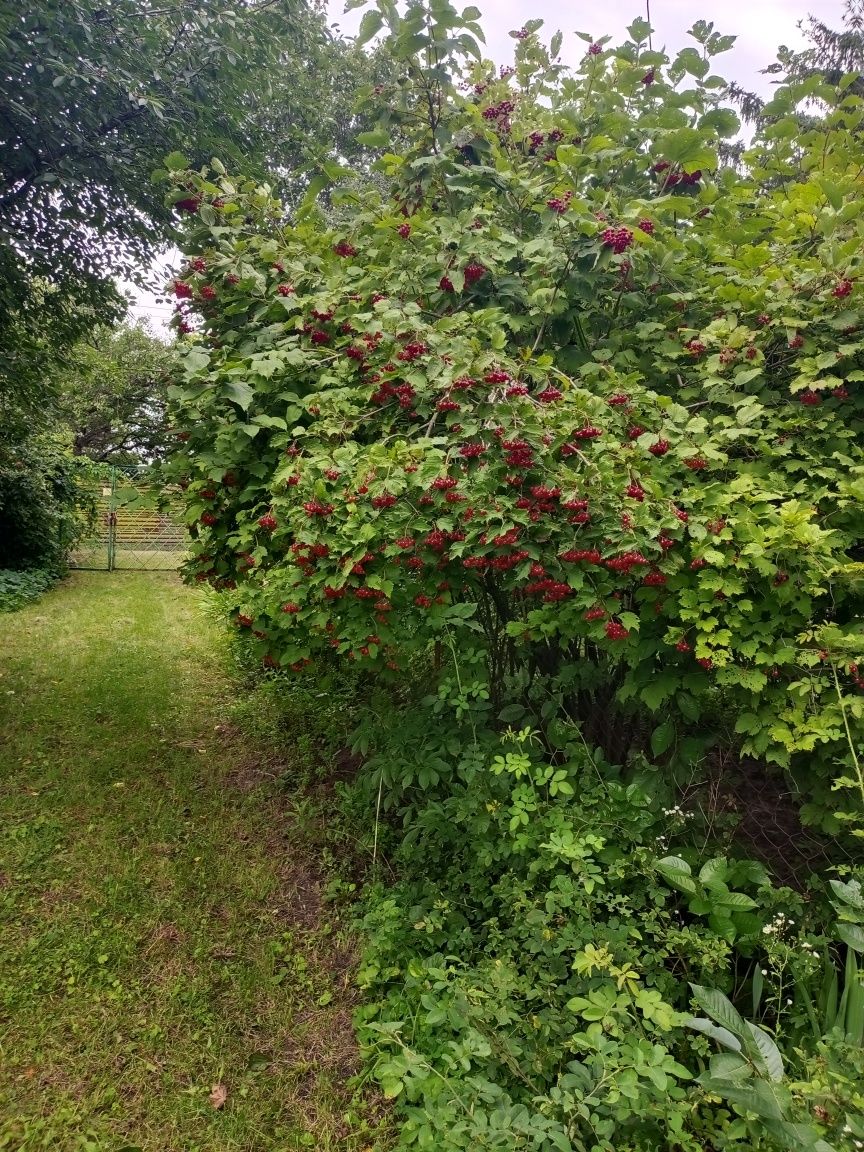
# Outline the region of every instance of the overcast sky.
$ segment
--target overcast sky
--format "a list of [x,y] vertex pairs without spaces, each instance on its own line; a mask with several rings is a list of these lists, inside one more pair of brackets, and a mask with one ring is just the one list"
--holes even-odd
[[[797,24],[812,13],[831,26],[840,26],[844,0],[649,0],[655,50],[665,48],[671,53],[692,42],[685,33],[698,18],[714,22],[716,31],[738,37],[734,49],[720,57],[716,72],[755,90],[768,91],[771,79],[758,73],[775,59],[779,44],[795,47],[803,43]],[[646,17],[646,0],[606,0],[602,3],[559,3],[549,0],[472,0],[483,13],[481,21],[486,37],[486,53],[498,64],[510,62],[514,43],[507,33],[520,27],[527,19],[542,18],[545,23],[540,35],[547,39],[559,28],[564,35],[562,57],[565,63],[576,63],[584,52],[584,44],[571,34],[576,30],[596,36],[612,35],[614,44],[624,39],[626,27],[638,16]],[[346,36],[356,32],[363,9],[343,14],[344,0],[329,0],[328,7],[331,23],[338,24]]]
[[[797,25],[812,13],[834,28],[840,26],[844,0],[649,0],[652,26],[655,30],[654,47],[672,53],[691,42],[685,33],[696,19],[713,21],[718,32],[738,36],[734,48],[716,60],[715,72],[765,96],[771,90],[771,77],[759,74],[775,59],[778,45],[800,47],[803,41]],[[541,18],[546,22],[541,34],[548,40],[557,29],[563,32],[562,60],[566,63],[576,63],[584,52],[584,43],[572,35],[576,29],[596,36],[611,35],[615,44],[624,38],[627,25],[637,16],[646,16],[646,0],[606,0],[601,4],[564,4],[549,0],[475,0],[483,13],[481,22],[487,38],[484,54],[499,64],[510,62],[514,44],[507,32],[520,27],[527,19]],[[137,293],[133,315],[147,317],[158,328],[170,318],[171,306],[146,293]],[[362,17],[362,9],[343,14],[344,0],[330,0],[328,7],[330,19],[347,36],[355,33]]]

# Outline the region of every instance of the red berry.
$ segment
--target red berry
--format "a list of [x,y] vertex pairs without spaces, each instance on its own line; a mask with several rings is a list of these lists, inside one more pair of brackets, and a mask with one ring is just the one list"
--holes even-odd
[[629,637],[629,631],[621,624],[613,619],[608,621],[605,627],[605,634],[611,640],[622,640]]
[[625,251],[631,246],[633,239],[633,235],[631,231],[624,227],[619,228],[607,228],[601,234],[601,239],[604,245],[612,248],[614,253],[619,254]]
[[664,455],[669,451],[670,445],[668,441],[663,438],[659,439],[653,444],[649,446],[648,451],[656,457],[660,457]]
[[259,518],[258,523],[259,526],[266,531],[273,531],[277,526],[277,521],[274,516],[268,514]]

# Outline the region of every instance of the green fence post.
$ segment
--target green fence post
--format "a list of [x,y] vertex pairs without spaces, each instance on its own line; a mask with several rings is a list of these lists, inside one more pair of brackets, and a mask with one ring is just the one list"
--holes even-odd
[[110,475],[111,479],[109,503],[108,524],[108,571],[114,570],[115,564],[116,534],[116,468],[112,465]]

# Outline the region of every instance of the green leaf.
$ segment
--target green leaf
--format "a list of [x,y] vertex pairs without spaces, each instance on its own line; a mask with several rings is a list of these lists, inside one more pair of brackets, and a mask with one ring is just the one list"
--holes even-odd
[[364,15],[361,22],[355,42],[359,46],[364,45],[376,35],[381,29],[383,25],[383,14],[377,9],[370,9]]
[[707,128],[712,129],[720,136],[725,138],[734,136],[740,129],[741,124],[738,116],[730,109],[717,108],[710,111],[702,116],[698,123],[698,127],[703,130]]
[[836,935],[848,946],[858,952],[864,952],[864,927],[857,925],[841,922],[836,925]]
[[755,1081],[752,1085],[742,1086],[731,1081],[704,1074],[697,1079],[705,1090],[720,1096],[730,1102],[761,1117],[779,1120],[783,1119],[788,1105],[788,1095],[765,1081]]
[[244,411],[248,410],[255,394],[253,389],[247,383],[236,381],[232,381],[224,385],[223,389],[228,398],[236,403]]
[[654,861],[654,867],[672,886],[689,895],[697,893],[697,885],[691,874],[690,866],[682,859],[673,855]]
[[205,369],[209,367],[210,361],[209,353],[199,348],[193,348],[183,356],[183,367],[187,377],[193,377],[197,375]]
[[670,748],[674,741],[676,732],[674,724],[670,721],[666,721],[653,730],[651,737],[651,745],[652,751],[655,756],[660,756]]
[[383,128],[378,128],[371,130],[357,133],[356,141],[366,147],[375,148],[383,148],[389,146],[391,139],[391,134]]
[[771,1081],[778,1082],[783,1079],[784,1071],[783,1062],[780,1052],[772,1038],[761,1028],[749,1021],[744,1021],[752,1043],[747,1045],[750,1051],[756,1050],[765,1071]]
[[701,1017],[690,1017],[686,1022],[687,1026],[711,1038],[732,1052],[737,1053],[742,1050],[742,1043],[731,1031],[716,1024],[712,1021]]
[[712,1019],[738,1037],[746,1035],[745,1022],[726,996],[718,990],[710,989],[691,983],[690,986],[693,997],[697,1003]]
[[669,696],[673,694],[679,682],[679,677],[659,675],[654,677],[640,692],[640,696],[643,701],[652,711],[656,711]]
[[189,162],[185,155],[178,151],[173,151],[164,158],[163,163],[169,171],[181,171],[189,168]]
[[725,857],[716,857],[706,862],[699,871],[699,880],[704,884],[709,885],[713,882],[725,880],[729,870],[727,861]]

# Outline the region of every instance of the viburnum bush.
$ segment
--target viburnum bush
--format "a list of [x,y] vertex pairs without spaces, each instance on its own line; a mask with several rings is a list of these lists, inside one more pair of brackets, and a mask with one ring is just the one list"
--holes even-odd
[[[599,711],[615,715],[635,742],[640,711],[662,714],[649,739],[660,757],[687,728],[704,728],[706,713],[743,752],[790,766],[818,793],[838,770],[853,799],[839,815],[854,820],[864,798],[858,758],[864,715],[864,638],[859,617],[864,501],[864,341],[861,329],[863,104],[847,83],[780,86],[741,161],[723,162],[739,126],[711,64],[732,42],[701,21],[674,60],[650,49],[648,24],[637,19],[620,48],[585,36],[585,57],[574,71],[559,65],[560,35],[546,48],[534,20],[515,33],[515,64],[498,72],[478,58],[476,10],[413,3],[402,18],[383,0],[364,17],[364,37],[386,25],[403,78],[379,93],[381,125],[365,142],[384,150],[377,167],[391,191],[351,183],[331,190],[326,218],[311,198],[290,221],[266,187],[231,180],[219,163],[195,173],[173,157],[171,198],[183,214],[184,265],[173,284],[180,330],[188,334],[187,381],[174,391],[179,453],[193,543],[189,577],[232,591],[236,624],[254,632],[263,662],[297,670],[332,653],[395,677],[432,646],[465,659],[482,653],[495,708],[548,677],[569,717],[588,726]],[[804,101],[822,110],[802,133],[796,110]]]

